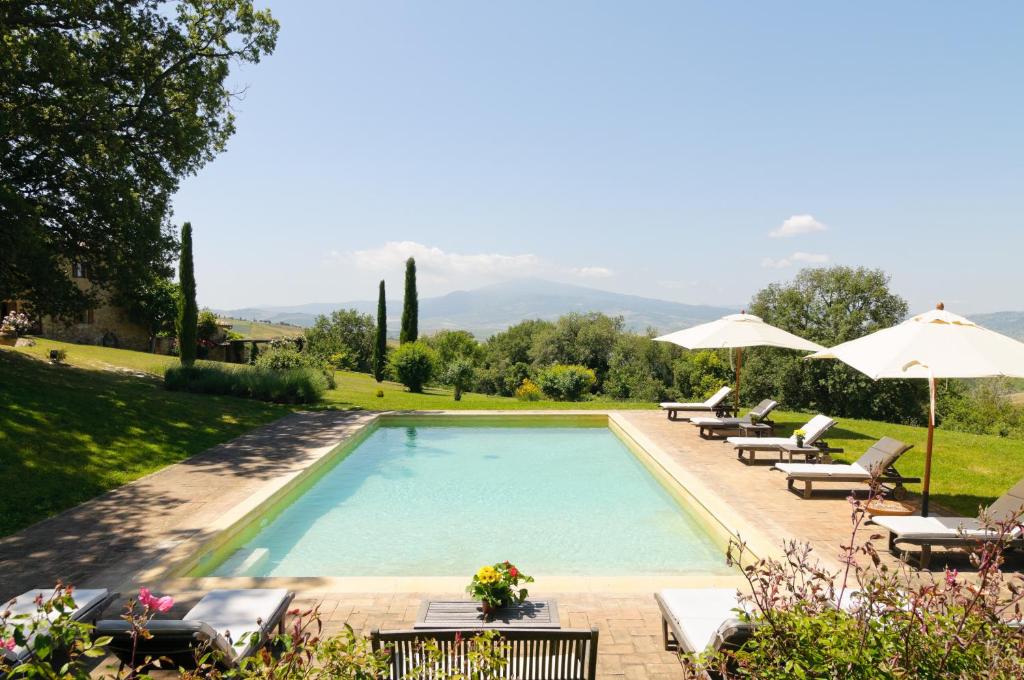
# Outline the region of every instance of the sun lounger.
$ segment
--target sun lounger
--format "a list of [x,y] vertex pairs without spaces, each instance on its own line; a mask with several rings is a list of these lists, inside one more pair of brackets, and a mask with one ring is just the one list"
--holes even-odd
[[[507,666],[500,672],[501,677],[530,678],[538,680],[594,680],[596,676],[599,631],[596,627],[589,629],[540,629],[504,628],[499,631],[501,642],[506,645]],[[431,675],[420,676],[414,673],[425,661],[422,644],[425,639],[436,643],[444,657],[461,661],[454,670],[473,671],[466,667],[466,643],[482,630],[424,629],[385,631],[374,629],[371,633],[372,650],[389,649],[390,674],[384,676],[389,680],[398,680],[409,677],[435,677]]]
[[765,399],[756,406],[745,416],[741,418],[733,417],[698,417],[690,419],[690,423],[698,427],[700,436],[706,438],[719,435],[724,431],[738,430],[742,424],[753,424],[753,418],[762,423],[771,424],[767,417],[778,404],[775,400]]
[[[770,451],[781,455],[782,446],[796,446],[796,438],[794,434],[789,437],[728,437],[726,441],[734,446],[738,456],[742,461],[744,452],[748,452],[750,461],[754,461],[756,452]],[[828,451],[827,444],[820,439],[827,431],[835,425],[836,421],[822,414],[818,414],[800,428],[805,431],[804,447],[811,449],[816,448],[821,451]]]
[[679,411],[690,412],[712,412],[717,416],[725,416],[733,412],[725,400],[732,388],[723,386],[711,397],[703,402],[660,402],[660,407],[667,412],[667,417],[671,420],[677,420]]
[[880,482],[894,485],[893,497],[899,500],[906,497],[905,483],[920,483],[920,478],[903,477],[896,469],[894,463],[913,446],[888,437],[883,437],[852,464],[840,464],[776,463],[774,468],[787,474],[788,489],[795,492],[794,483],[798,481],[803,482],[804,486],[802,493],[804,498],[811,498],[813,482],[843,482],[866,483],[870,482],[873,474],[877,474]]
[[[154,619],[146,626],[152,638],[138,641],[135,662],[140,663],[148,656],[152,658],[169,658],[175,666],[194,667],[197,652],[201,654],[211,651],[221,666],[232,667],[267,643],[275,628],[283,633],[284,617],[295,594],[284,589],[240,589],[236,590],[214,590],[207,594],[180,620]],[[112,640],[107,648],[124,663],[131,663],[133,646],[130,623],[122,620],[105,620],[98,623],[95,631],[97,636],[111,636]]]
[[754,630],[754,624],[740,620],[738,611],[739,607],[736,589],[714,588],[695,588],[691,589],[666,589],[654,595],[661,611],[663,641],[665,650],[692,654],[737,648],[750,638]]
[[[915,516],[876,516],[871,521],[889,531],[889,550],[894,554],[906,557],[905,551],[900,551],[898,546],[902,544],[920,546],[920,568],[928,568],[932,545],[953,548],[969,548],[979,543],[996,539],[998,534],[991,522],[1002,522],[1018,520],[1024,507],[1024,478],[998,499],[983,513],[991,524],[987,525],[980,518],[934,516],[925,517]],[[1007,537],[1014,548],[1024,545],[1024,535],[1018,525],[1012,529]]]
[[[15,647],[11,650],[0,648],[0,653],[10,666],[17,666],[30,658],[33,652],[33,640],[46,627],[45,623],[37,629],[34,634],[28,629],[40,615],[36,600],[41,597],[44,602],[54,598],[54,588],[30,590],[7,602],[0,603],[0,611],[8,610],[12,613],[8,624],[21,624],[24,632],[29,638],[25,647]],[[71,594],[75,607],[69,614],[72,620],[94,623],[106,608],[118,597],[118,593],[112,593],[105,589],[72,589]],[[60,614],[53,610],[48,616],[51,621]],[[0,630],[0,637],[6,637],[10,634]]]

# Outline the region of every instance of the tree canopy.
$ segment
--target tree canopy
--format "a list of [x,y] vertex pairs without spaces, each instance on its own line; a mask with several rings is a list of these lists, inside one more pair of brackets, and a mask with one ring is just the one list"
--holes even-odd
[[29,302],[37,314],[71,315],[96,301],[97,290],[81,291],[66,274],[70,262],[85,263],[91,280],[102,289],[130,289],[156,275],[169,276],[177,245],[170,221],[170,200],[183,177],[193,174],[224,148],[235,127],[230,104],[236,93],[226,84],[232,63],[255,63],[274,50],[279,26],[267,10],[255,10],[250,0],[86,0],[56,3],[14,0],[0,4],[3,46],[0,52],[0,253],[0,299],[19,298]]

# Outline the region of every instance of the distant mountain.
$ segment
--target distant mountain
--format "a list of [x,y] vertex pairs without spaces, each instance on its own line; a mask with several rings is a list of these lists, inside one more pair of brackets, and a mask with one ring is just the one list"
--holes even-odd
[[1018,311],[1004,311],[1000,312],[973,315],[969,318],[976,323],[987,328],[1020,340],[1024,340],[1024,312]]
[[[570,312],[602,312],[609,315],[623,317],[627,327],[640,332],[650,327],[665,332],[695,325],[738,311],[733,308],[687,304],[610,292],[581,286],[534,279],[524,279],[490,285],[469,291],[456,291],[442,296],[420,299],[419,322],[421,332],[430,332],[442,329],[460,329],[469,331],[479,338],[485,338],[525,319],[553,319]],[[318,314],[328,314],[336,309],[354,308],[363,313],[376,314],[376,301],[354,301],[339,303],[314,303],[290,306],[257,307],[215,311],[229,317],[310,326]],[[401,300],[388,300],[389,328],[396,331],[399,326]]]

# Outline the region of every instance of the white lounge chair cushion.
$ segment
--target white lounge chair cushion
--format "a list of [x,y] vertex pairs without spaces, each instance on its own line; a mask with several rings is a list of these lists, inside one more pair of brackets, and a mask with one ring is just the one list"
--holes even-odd
[[791,476],[808,477],[820,477],[826,479],[833,476],[849,477],[853,476],[871,479],[871,473],[858,464],[832,464],[786,463],[776,463],[773,467]]
[[[54,597],[54,588],[47,589],[33,589],[18,596],[10,603],[3,603],[0,608],[9,609],[14,617],[26,616],[30,618],[17,618],[11,623],[19,623],[24,626],[29,626],[33,620],[39,620],[38,608],[35,602],[36,598],[41,596],[44,601],[48,601]],[[71,613],[71,618],[75,619],[79,613],[92,607],[108,596],[108,589],[74,589],[71,594],[76,608]],[[13,661],[20,660],[28,656],[31,652],[31,643],[36,634],[45,630],[47,626],[43,624],[37,632],[29,637],[28,647],[16,647],[12,650],[3,650],[3,655]],[[49,614],[48,618],[52,621],[58,616],[58,612],[54,611]],[[4,630],[5,638],[11,632]]]
[[729,386],[724,386],[708,399],[703,402],[664,402],[660,403],[660,408],[668,410],[712,410],[728,395],[731,390]]
[[238,589],[234,590],[212,590],[199,601],[182,619],[205,623],[223,637],[229,641],[238,656],[245,656],[260,643],[261,621],[264,628],[289,595],[287,589]]
[[[941,539],[962,536],[970,538],[987,539],[995,538],[997,534],[993,529],[986,528],[977,518],[932,516],[928,517],[912,516],[875,516],[873,522],[887,529],[898,536],[919,539],[933,537]],[[1017,535],[1020,527],[1015,527],[1010,535]]]
[[739,607],[736,589],[712,588],[696,588],[692,589],[667,589],[660,592],[669,612],[686,639],[677,641],[689,652],[702,652],[718,645],[718,631],[725,624],[739,619],[735,610]]
[[740,423],[749,422],[749,418],[726,418],[704,417],[690,418],[690,424],[699,426],[722,427],[738,426]]
[[733,436],[726,439],[727,442],[734,445],[748,447],[754,446],[767,449],[773,449],[786,444],[795,444],[795,439],[782,437],[741,437]]
[[[783,445],[796,444],[796,438],[794,434],[787,438],[775,437],[770,438],[760,437],[729,437],[726,441],[734,445],[751,446],[768,449]],[[830,418],[819,413],[799,429],[803,429],[805,433],[804,441],[806,445],[810,445],[817,441],[835,422]]]

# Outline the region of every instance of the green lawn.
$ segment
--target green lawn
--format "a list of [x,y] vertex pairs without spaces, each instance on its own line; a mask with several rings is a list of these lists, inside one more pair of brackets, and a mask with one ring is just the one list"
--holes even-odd
[[[0,535],[5,535],[243,433],[288,413],[286,408],[249,400],[167,392],[156,379],[72,366],[52,366],[29,355],[39,354],[46,342],[26,353],[0,349],[0,489]],[[78,364],[105,363],[111,350],[75,346],[70,357]],[[161,358],[132,352],[120,352],[118,358],[136,369]]]
[[289,338],[303,336],[304,329],[296,325],[268,324],[256,321],[246,320],[224,317],[219,320],[232,325],[231,330],[245,338],[262,339],[271,339],[284,337]]
[[[979,506],[991,503],[1024,476],[1024,440],[1003,438],[989,435],[976,435],[939,429],[935,432],[931,482],[932,501],[965,516],[976,516]],[[897,468],[903,475],[923,477],[927,428],[848,418],[838,418],[838,425],[825,437],[831,445],[845,448],[845,453],[835,457],[837,462],[852,462],[880,437],[889,436],[915,446],[897,463]],[[806,422],[813,414],[776,411],[773,415],[778,431],[785,435]],[[921,485],[908,485],[911,491],[918,492]]]

